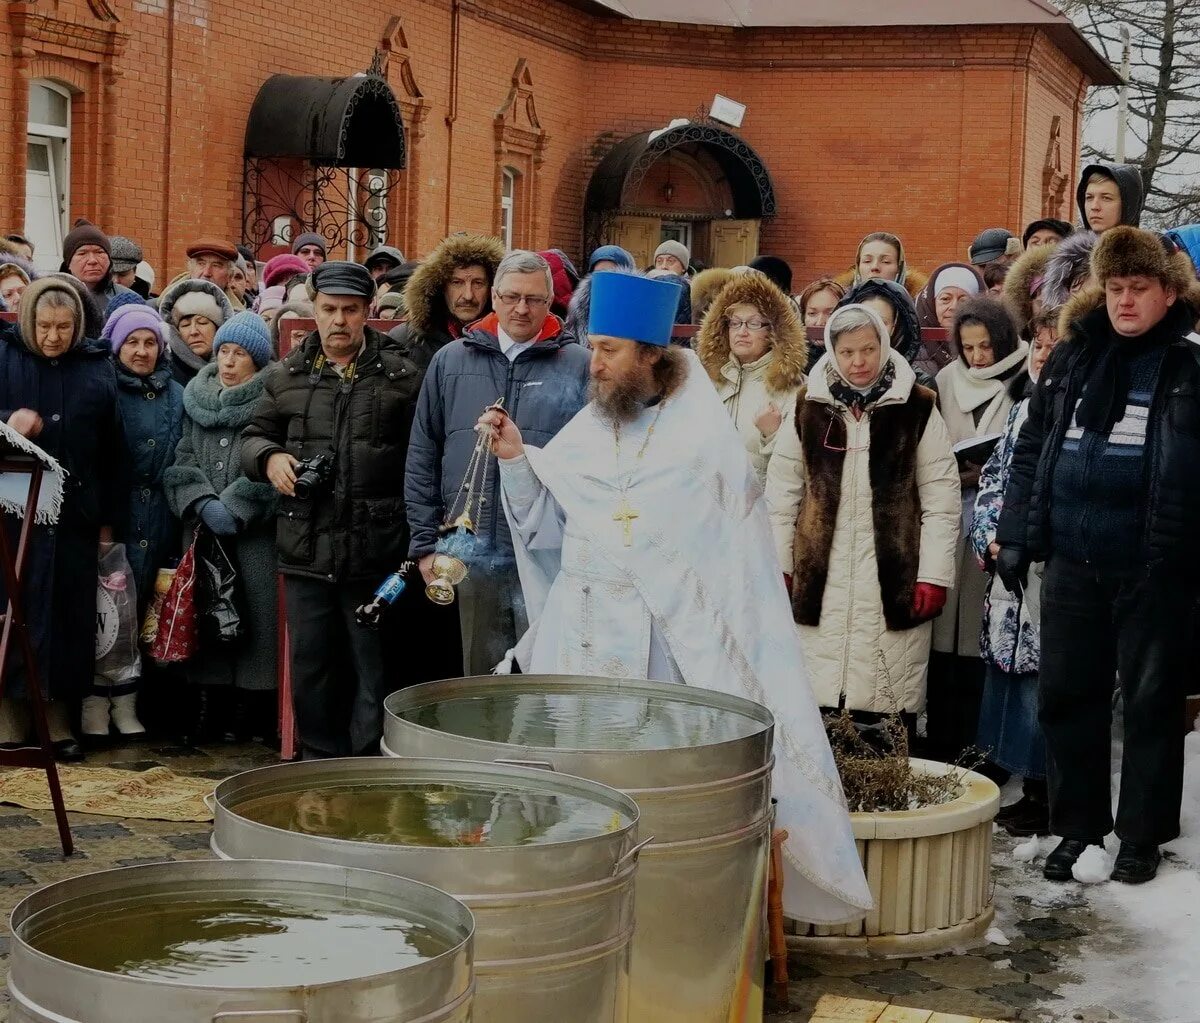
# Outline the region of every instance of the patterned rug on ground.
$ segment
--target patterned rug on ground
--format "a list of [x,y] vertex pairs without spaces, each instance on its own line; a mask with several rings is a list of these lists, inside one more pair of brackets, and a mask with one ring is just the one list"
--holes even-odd
[[[114,817],[181,822],[208,822],[213,815],[206,805],[205,796],[211,793],[214,783],[209,779],[177,775],[167,767],[157,767],[141,772],[102,767],[64,765],[58,768],[65,804],[68,811]],[[28,809],[49,810],[52,806],[46,773],[40,769],[23,768],[0,772],[0,802]]]

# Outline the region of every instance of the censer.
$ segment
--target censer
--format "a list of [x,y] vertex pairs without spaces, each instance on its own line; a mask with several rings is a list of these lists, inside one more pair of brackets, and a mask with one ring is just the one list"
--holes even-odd
[[[490,444],[487,431],[477,428],[478,436],[462,483],[455,501],[447,511],[446,522],[438,529],[444,538],[439,543],[431,568],[436,579],[426,586],[426,595],[435,604],[446,606],[455,602],[455,588],[468,576],[466,559],[476,544],[476,521],[482,518],[483,493],[490,454]],[[501,397],[484,411],[503,410],[505,398]]]

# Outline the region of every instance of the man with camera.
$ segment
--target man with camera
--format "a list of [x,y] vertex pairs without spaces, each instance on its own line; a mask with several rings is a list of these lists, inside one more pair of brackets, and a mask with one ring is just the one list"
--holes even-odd
[[285,599],[291,635],[293,697],[299,741],[305,758],[377,753],[382,730],[382,702],[388,691],[380,634],[355,626],[354,609],[370,600],[375,585],[403,562],[408,547],[403,468],[421,375],[417,367],[382,334],[365,325],[376,285],[364,266],[331,260],[315,267],[309,285],[318,330],[270,370],[255,416],[243,433],[242,463],[249,478],[269,481],[280,494],[277,537],[280,570],[286,577]]

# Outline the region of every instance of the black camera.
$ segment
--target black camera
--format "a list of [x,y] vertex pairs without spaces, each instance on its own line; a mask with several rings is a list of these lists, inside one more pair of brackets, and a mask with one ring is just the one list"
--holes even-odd
[[329,483],[332,475],[332,457],[328,454],[320,454],[303,461],[298,462],[294,469],[296,476],[294,491],[296,498],[308,501]]

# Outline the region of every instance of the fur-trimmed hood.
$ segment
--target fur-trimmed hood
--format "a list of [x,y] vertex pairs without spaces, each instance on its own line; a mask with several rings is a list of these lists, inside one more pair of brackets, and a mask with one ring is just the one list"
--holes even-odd
[[697,324],[702,322],[707,311],[716,297],[735,275],[733,269],[722,267],[712,267],[695,275],[690,282],[690,292],[693,322]]
[[1089,230],[1082,230],[1074,233],[1054,246],[1044,268],[1045,282],[1040,295],[1045,308],[1062,308],[1071,298],[1071,284],[1079,274],[1085,273],[1090,264],[1091,253],[1099,236]]
[[725,312],[732,306],[745,303],[755,306],[773,325],[774,340],[773,357],[766,375],[767,389],[779,394],[794,389],[804,381],[804,370],[807,364],[807,347],[806,338],[793,302],[763,274],[755,273],[738,275],[727,283],[710,304],[693,346],[713,382],[721,382],[723,368],[731,359],[728,331],[725,325]]
[[[482,265],[487,271],[490,282],[494,280],[496,270],[504,256],[504,247],[498,239],[486,235],[464,233],[447,237],[422,261],[405,286],[404,295],[408,313],[408,322],[415,332],[422,334],[445,330],[448,314],[444,299],[444,289],[456,269],[472,265]],[[483,313],[491,310],[490,294]]]
[[1044,276],[1047,263],[1055,250],[1056,245],[1041,245],[1028,250],[1019,257],[1011,266],[1004,282],[1003,298],[1018,325],[1019,330],[1023,332],[1033,317],[1033,297],[1030,289],[1038,278],[1043,278],[1042,287],[1043,291],[1045,286]]

